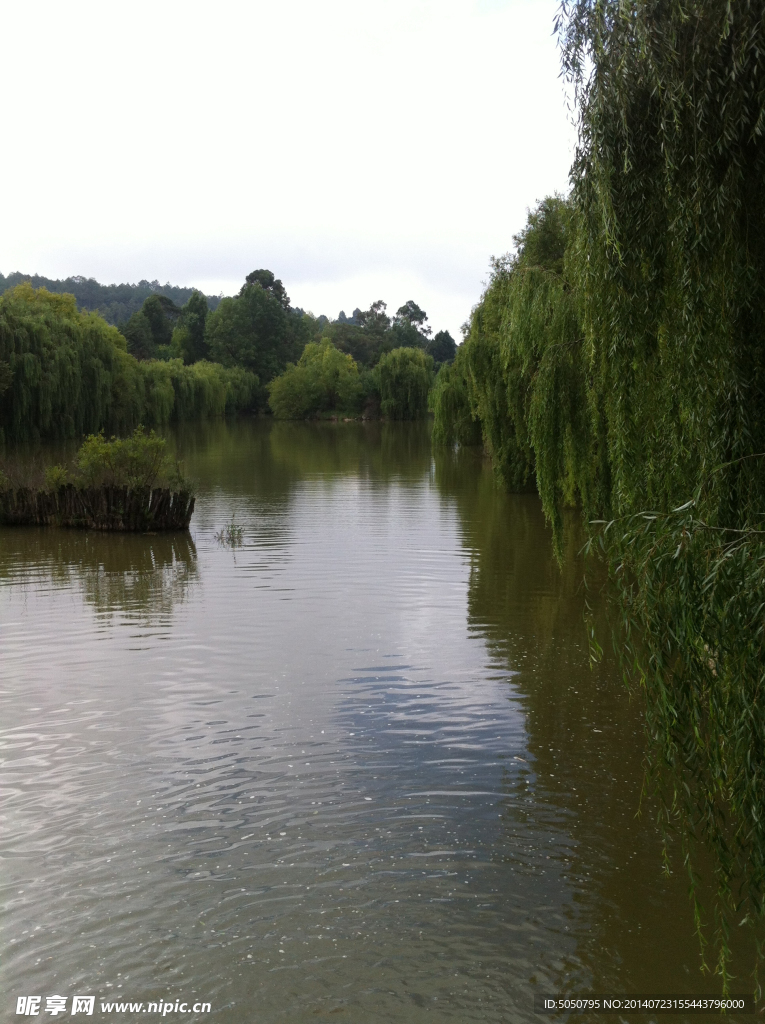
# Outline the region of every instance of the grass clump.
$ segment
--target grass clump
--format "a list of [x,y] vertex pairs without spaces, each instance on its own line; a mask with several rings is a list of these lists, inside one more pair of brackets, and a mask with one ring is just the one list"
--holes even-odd
[[244,527],[236,523],[233,517],[231,522],[225,526],[215,534],[215,538],[220,545],[231,548],[237,548],[242,546],[244,539]]

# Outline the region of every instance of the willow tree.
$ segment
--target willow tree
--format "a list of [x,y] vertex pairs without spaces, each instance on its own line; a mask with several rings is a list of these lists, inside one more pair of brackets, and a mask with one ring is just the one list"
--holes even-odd
[[610,477],[598,500],[588,502],[587,512],[608,521],[599,536],[620,591],[632,675],[646,690],[655,779],[664,795],[666,821],[678,824],[685,839],[704,838],[713,848],[719,900],[716,908],[717,970],[725,976],[729,921],[763,916],[765,893],[765,403],[765,17],[762,0],[565,0],[558,21],[565,71],[575,93],[580,138],[572,176],[579,227],[572,260],[581,301],[591,420],[602,431]]
[[258,377],[241,367],[227,367],[202,361],[186,366],[179,360],[137,360],[128,352],[125,337],[97,314],[77,311],[74,296],[50,293],[23,283],[0,296],[0,440],[16,441],[44,437],[75,437],[105,429],[116,434],[130,432],[139,424],[154,426],[180,419],[190,419],[252,409],[257,401]]
[[464,344],[458,347],[453,363],[443,365],[439,370],[429,397],[429,405],[434,414],[432,441],[434,445],[452,447],[456,444],[463,446],[476,446],[482,442],[482,431],[480,421],[472,409],[468,391],[467,374],[468,345]]
[[514,237],[515,253],[493,260],[490,284],[472,313],[467,337],[452,366],[441,371],[433,395],[434,441],[469,443],[478,423],[484,445],[490,455],[499,481],[512,491],[538,488],[548,518],[553,524],[556,549],[561,552],[561,511],[564,504],[576,501],[581,486],[589,495],[599,462],[595,455],[588,406],[587,374],[582,355],[582,327],[568,263],[573,213],[569,203],[557,195],[543,200],[528,216],[526,227]]
[[426,417],[428,408],[428,397],[433,375],[433,358],[419,348],[401,347],[382,354],[375,371],[379,385],[382,412],[385,417],[395,420],[415,420]]

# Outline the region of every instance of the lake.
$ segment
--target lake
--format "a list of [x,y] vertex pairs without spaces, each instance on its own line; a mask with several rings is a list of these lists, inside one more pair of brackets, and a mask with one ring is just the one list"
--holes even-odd
[[[563,569],[556,567],[538,498],[498,491],[486,460],[476,451],[432,455],[427,424],[294,424],[257,420],[187,426],[171,436],[199,490],[190,535],[123,535],[30,528],[0,529],[0,727],[3,751],[1,988],[10,1019],[20,995],[46,996],[76,996],[96,996],[96,1018],[141,1020],[143,1011],[101,1014],[101,1001],[207,1001],[211,1013],[170,1012],[169,1020],[414,1022],[425,1021],[532,1021],[534,992],[711,993],[720,983],[702,976],[685,875],[664,876],[653,803],[639,815],[644,749],[640,703],[629,698],[611,657],[590,670],[576,530]],[[231,521],[242,528],[239,545],[215,537]],[[589,594],[600,618],[598,586]]]

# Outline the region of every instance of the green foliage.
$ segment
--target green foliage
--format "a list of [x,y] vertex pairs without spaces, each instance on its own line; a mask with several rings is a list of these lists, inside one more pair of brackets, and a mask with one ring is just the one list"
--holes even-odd
[[575,229],[575,214],[570,203],[557,196],[547,198],[529,213],[526,226],[515,238],[516,254],[494,260],[490,284],[471,316],[468,335],[449,374],[444,376],[444,394],[434,399],[435,439],[448,444],[458,439],[457,423],[467,424],[466,402],[473,420],[480,422],[484,443],[500,480],[509,490],[522,491],[536,486],[553,529],[555,551],[561,555],[563,507],[580,501],[588,507],[602,494],[602,482],[609,477],[598,454],[598,435],[591,405],[597,409],[588,363],[583,355],[583,331],[579,298],[573,283],[569,252]]
[[427,325],[427,314],[412,300],[408,300],[404,305],[397,310],[396,319],[413,327],[422,332],[423,336],[429,336],[431,332],[431,328]]
[[[472,313],[468,332],[452,371],[444,379],[444,386],[448,381],[448,391],[434,401],[436,439],[447,443],[457,438],[457,425],[450,421],[455,412],[466,430],[468,418],[465,400],[469,405],[470,419],[480,423],[485,448],[491,457],[498,480],[511,491],[523,491],[533,488],[535,480],[535,455],[529,432],[529,403],[537,359],[533,352],[534,343],[524,343],[522,353],[507,335],[508,322],[519,303],[534,293],[527,281],[529,267],[518,257],[493,260],[493,272],[488,288]],[[549,271],[539,267],[542,281]]]
[[89,487],[112,486],[127,486],[133,488],[152,487],[165,484],[180,486],[180,472],[169,459],[166,450],[167,442],[153,431],[147,432],[140,426],[128,437],[106,439],[102,433],[88,436],[80,447],[75,461],[77,470],[84,484]]
[[355,309],[352,317],[348,318],[342,310],[337,320],[324,325],[321,330],[322,335],[330,338],[336,347],[352,356],[362,366],[370,369],[376,367],[382,355],[398,348],[421,348],[432,356],[436,365],[453,360],[456,352],[456,344],[447,331],[441,331],[431,339],[431,328],[427,324],[427,314],[412,299],[400,307],[392,319],[387,315],[385,302],[378,300],[365,311]]
[[215,539],[221,546],[231,548],[237,548],[242,546],[244,542],[244,528],[241,524],[237,524],[233,516],[231,522],[226,525],[215,533]]
[[0,297],[0,368],[5,367],[6,388],[0,408],[0,428],[5,439],[18,440],[42,437],[77,437],[104,429],[118,433],[130,432],[137,424],[160,425],[167,422],[254,409],[257,400],[258,380],[253,374],[236,367],[229,369],[203,361],[185,367],[180,359],[163,362],[152,360],[138,361],[126,351],[126,341],[122,334],[95,314],[78,312],[73,297],[32,290],[31,285],[21,285]]
[[420,349],[408,348],[398,348],[382,355],[376,368],[383,415],[393,420],[414,420],[426,417],[428,406],[428,395],[433,378],[433,359]]
[[427,324],[427,314],[413,300],[409,300],[403,306],[398,309],[395,317],[389,327],[390,339],[390,349],[403,347],[414,348],[426,348],[432,329]]
[[365,311],[356,310],[354,313],[354,318],[357,324],[370,335],[380,337],[391,327],[391,321],[386,312],[387,304],[382,300],[378,300],[370,306],[369,310]]
[[170,299],[161,295],[153,295],[146,300],[142,308],[143,314],[149,322],[155,349],[170,343],[174,325],[178,319],[181,311]]
[[305,348],[297,365],[290,364],[284,372],[268,384],[269,402],[275,415],[281,419],[304,419],[330,411],[352,415],[359,411],[363,395],[357,364],[350,355],[340,352],[327,337],[319,343],[309,343]]
[[[163,295],[152,294],[145,301],[140,311],[133,314],[121,330],[126,339],[128,351],[138,359],[150,359],[168,355],[174,327],[182,311],[170,299]],[[203,302],[206,310],[206,300],[202,297]]]
[[491,282],[472,315],[463,353],[434,395],[437,439],[453,441],[469,407],[504,484],[514,488],[534,479],[560,555],[564,505],[579,503],[610,570],[622,606],[620,647],[629,677],[646,696],[651,778],[662,795],[664,822],[680,830],[694,887],[694,842],[704,841],[712,852],[718,895],[715,911],[716,970],[726,979],[730,921],[765,915],[765,726],[761,706],[765,675],[763,612],[765,608],[765,198],[765,67],[762,63],[765,30],[760,3],[723,4],[712,0],[565,0],[559,19],[565,69],[575,91],[579,114],[579,141],[569,202],[552,196],[531,213],[514,255],[494,262]]
[[648,789],[659,797],[660,821],[668,833],[679,828],[703,947],[702,908],[696,898],[699,843],[712,850],[719,897],[713,913],[718,973],[727,978],[729,925],[762,918],[764,870],[761,813],[765,800],[762,765],[765,754],[765,716],[760,712],[765,676],[765,529],[715,528],[703,516],[705,487],[692,500],[668,513],[644,512],[602,525],[593,541],[609,565],[621,608],[620,651],[630,686],[646,693],[647,732],[650,739]]
[[765,233],[765,72],[761,59],[765,33],[761,4],[702,1],[665,3],[578,0],[564,5],[560,25],[565,69],[577,92],[581,134],[573,174],[578,227],[571,261],[583,307],[591,418],[601,460],[609,470],[588,493],[586,508],[616,522],[603,536],[603,548],[621,592],[626,636],[641,635],[641,647],[633,649],[633,677],[645,685],[655,778],[667,798],[666,814],[688,841],[705,836],[714,852],[719,895],[716,935],[719,973],[726,973],[728,920],[742,901],[756,917],[765,912],[765,753],[760,705],[765,661],[762,637],[763,578],[762,510],[765,505]]
[[256,282],[244,286],[238,297],[223,299],[216,311],[208,317],[206,334],[211,358],[227,367],[240,366],[255,373],[263,383],[267,383],[284,370],[288,361],[296,356],[295,348],[299,338],[302,318],[285,310],[277,297]]
[[53,491],[67,484],[70,480],[70,474],[66,467],[59,465],[54,465],[47,468],[45,472],[45,484],[47,489]]
[[206,297],[200,292],[195,290],[186,304],[182,307],[179,327],[175,330],[183,333],[178,340],[179,353],[186,364],[192,364],[209,358],[209,344],[206,338],[206,323],[209,310]]
[[369,332],[357,324],[335,321],[324,328],[324,336],[329,337],[333,344],[342,351],[352,356],[359,365],[370,368],[375,366],[386,346],[386,335]]
[[127,350],[137,359],[149,359],[153,357],[155,349],[151,323],[142,310],[133,314],[126,324],[122,325],[121,332],[127,341]]
[[269,383],[268,387],[270,408],[278,419],[305,419],[316,415],[322,402],[322,395],[317,378],[307,367],[289,364],[284,372]]
[[482,440],[481,422],[472,413],[464,364],[466,359],[467,349],[464,345],[459,348],[453,365],[445,364],[441,366],[429,397],[429,405],[434,414],[434,424],[432,438],[434,446],[452,446],[456,444],[467,447],[481,444]]
[[[78,310],[96,312],[110,324],[118,326],[126,323],[134,313],[139,312],[148,296],[157,294],[165,296],[179,306],[189,301],[194,289],[172,286],[168,283],[163,286],[157,280],[150,282],[144,279],[137,284],[101,285],[95,279],[76,276],[61,280],[55,280],[35,275],[28,275],[15,272],[6,276],[0,275],[0,294],[23,283],[30,283],[34,289],[44,288],[51,293],[74,295]],[[217,296],[208,296],[205,301],[210,309],[215,309],[219,301]]]
[[452,363],[456,357],[457,351],[457,347],[456,343],[448,331],[439,331],[434,337],[427,342],[426,351],[434,358],[434,363],[438,366],[447,363]]
[[0,297],[0,360],[10,368],[11,381],[0,406],[0,425],[6,438],[14,440],[44,436],[74,436],[94,431],[108,422],[112,403],[112,385],[124,358],[128,359],[124,338],[96,315],[78,313],[73,297],[48,293],[43,289],[36,292],[28,285],[21,285]]
[[276,299],[285,311],[290,308],[290,300],[281,280],[275,278],[273,272],[267,269],[259,269],[247,275],[245,285],[242,290],[243,291],[247,286],[257,284]]
[[0,397],[7,391],[11,384],[13,379],[13,373],[9,363],[5,361],[0,361]]

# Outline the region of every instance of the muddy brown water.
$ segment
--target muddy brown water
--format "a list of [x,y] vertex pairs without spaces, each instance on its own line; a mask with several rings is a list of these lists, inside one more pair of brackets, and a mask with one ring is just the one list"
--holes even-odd
[[[172,436],[199,488],[190,535],[122,536],[36,528],[0,529],[0,734],[2,749],[2,1019],[15,1019],[18,996],[40,995],[41,1019],[69,1019],[73,995],[95,996],[94,1020],[156,1020],[145,1009],[151,1001],[172,1002],[175,1021],[532,1021],[534,992],[710,993],[720,985],[702,974],[684,875],[664,876],[653,807],[638,816],[644,748],[640,707],[625,691],[612,658],[591,671],[582,614],[581,568],[574,541],[562,571],[556,567],[537,498],[501,494],[478,453],[432,454],[426,425],[240,422],[191,427]],[[241,529],[241,544],[222,544],[215,535],[233,520]],[[46,996],[66,996],[66,1014],[45,1016]],[[175,1012],[176,1003],[210,1002],[211,1013]],[[101,1010],[108,1002],[143,1003],[141,1010]]]

